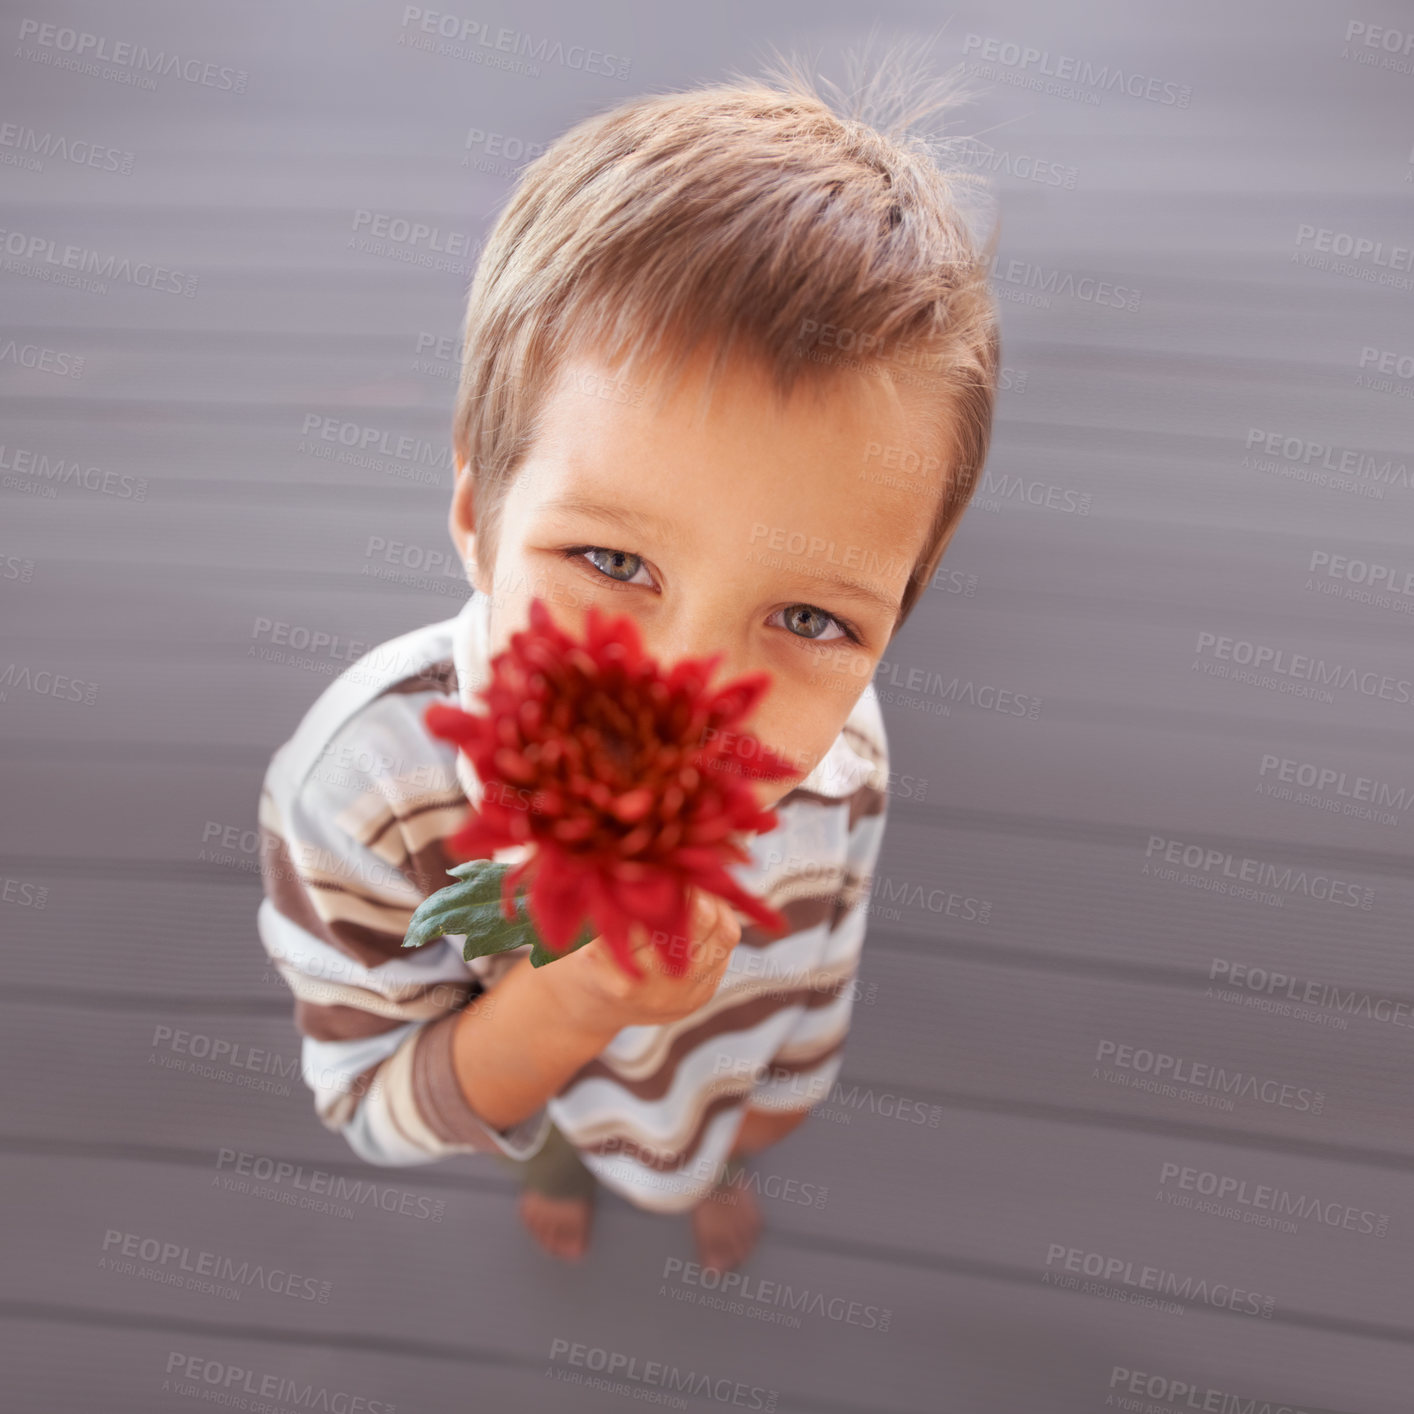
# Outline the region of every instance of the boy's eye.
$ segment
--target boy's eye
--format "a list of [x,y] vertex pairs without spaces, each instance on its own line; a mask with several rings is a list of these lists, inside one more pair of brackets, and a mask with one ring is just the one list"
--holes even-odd
[[[594,568],[607,577],[622,583],[632,583],[637,571],[644,568],[641,558],[629,552],[594,546],[582,546],[565,551],[567,557],[587,558]],[[651,577],[646,582],[652,584]],[[603,562],[595,557],[602,557]]]
[[[827,641],[848,636],[841,621],[826,612],[804,603],[791,605],[777,612],[785,616],[785,627],[798,636],[817,641]],[[824,631],[832,625],[837,632],[826,635]]]

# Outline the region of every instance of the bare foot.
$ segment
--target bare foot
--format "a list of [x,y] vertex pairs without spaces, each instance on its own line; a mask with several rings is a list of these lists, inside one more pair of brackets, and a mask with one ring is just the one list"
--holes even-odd
[[702,1268],[724,1272],[733,1268],[746,1258],[754,1248],[762,1226],[760,1209],[753,1194],[745,1188],[732,1188],[718,1185],[692,1209],[692,1225]]
[[553,1198],[528,1189],[522,1191],[519,1201],[519,1210],[522,1222],[539,1244],[550,1254],[563,1260],[578,1261],[587,1250],[593,1201],[587,1198]]

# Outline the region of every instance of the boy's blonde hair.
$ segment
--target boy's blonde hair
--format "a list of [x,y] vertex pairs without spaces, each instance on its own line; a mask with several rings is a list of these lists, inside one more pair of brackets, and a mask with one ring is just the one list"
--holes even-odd
[[[493,565],[501,508],[520,462],[536,438],[546,395],[566,361],[589,352],[636,383],[659,375],[664,398],[699,344],[715,350],[705,386],[709,392],[732,353],[754,359],[784,398],[803,374],[817,382],[864,373],[925,382],[938,395],[929,404],[929,433],[949,475],[901,606],[896,632],[933,575],[976,485],[988,451],[1000,356],[996,303],[987,285],[998,227],[982,247],[969,230],[962,198],[983,188],[973,173],[943,171],[930,140],[909,131],[917,116],[957,101],[957,84],[927,90],[905,109],[913,79],[877,72],[849,116],[837,116],[794,60],[787,59],[763,81],[735,74],[733,83],[633,99],[571,127],[523,172],[518,188],[487,239],[468,298],[453,436],[457,463],[471,474],[479,562]],[[872,125],[864,115],[892,105],[902,112]]]

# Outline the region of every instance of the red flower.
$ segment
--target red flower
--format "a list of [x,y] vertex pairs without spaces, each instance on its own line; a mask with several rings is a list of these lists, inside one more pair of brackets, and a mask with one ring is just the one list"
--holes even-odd
[[667,675],[643,651],[636,625],[629,615],[610,621],[593,605],[587,613],[587,641],[581,644],[556,626],[538,597],[531,603],[530,624],[491,660],[485,714],[471,714],[451,705],[433,704],[424,714],[429,731],[466,751],[485,790],[479,811],[445,844],[460,860],[488,857],[505,845],[530,844],[528,856],[504,876],[500,911],[511,920],[517,883],[529,880],[527,910],[547,950],[561,954],[581,934],[586,917],[630,976],[643,976],[630,952],[629,923],[644,925],[671,976],[687,971],[690,886],[715,893],[773,933],[785,931],[784,918],[740,887],[725,870],[728,860],[749,861],[750,855],[733,835],[775,828],[777,814],[757,807],[747,779],[779,780],[792,774],[792,767],[749,733],[731,729],[748,716],[771,685],[768,672],[750,673],[712,692],[705,685],[722,655],[678,662]]

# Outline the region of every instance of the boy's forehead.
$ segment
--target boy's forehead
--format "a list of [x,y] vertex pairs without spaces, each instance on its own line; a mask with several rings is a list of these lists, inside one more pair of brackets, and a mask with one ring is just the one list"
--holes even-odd
[[665,402],[658,401],[660,386],[583,354],[565,365],[544,409],[543,439],[534,458],[546,500],[586,503],[609,501],[619,509],[656,523],[665,539],[707,529],[700,517],[709,508],[714,522],[734,521],[752,531],[764,520],[769,529],[886,545],[896,558],[917,556],[944,487],[945,470],[927,405],[916,391],[896,387],[888,378],[856,373],[825,380],[802,378],[782,402],[758,364],[731,361],[704,405],[699,362]]

